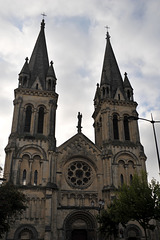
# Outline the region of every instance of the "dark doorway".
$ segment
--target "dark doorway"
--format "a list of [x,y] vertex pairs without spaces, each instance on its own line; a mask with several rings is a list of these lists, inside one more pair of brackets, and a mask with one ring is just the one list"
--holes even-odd
[[76,229],[72,231],[72,235],[71,240],[87,240],[87,231],[84,229]]

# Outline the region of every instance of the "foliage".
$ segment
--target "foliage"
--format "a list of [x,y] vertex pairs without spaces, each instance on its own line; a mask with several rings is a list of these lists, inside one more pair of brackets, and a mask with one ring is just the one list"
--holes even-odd
[[100,224],[99,230],[100,232],[103,236],[104,237],[108,238],[108,237],[113,235],[115,237],[119,236],[118,235],[118,227],[119,221],[118,223],[114,217],[114,214],[113,216],[110,210],[112,210],[108,208],[107,210],[103,210],[101,214],[97,216],[98,223]]
[[2,236],[2,234],[9,230],[9,229],[11,222],[11,217],[12,219],[14,218],[19,214],[21,214],[26,208],[26,198],[24,194],[17,189],[14,185],[10,183],[6,183],[6,184],[0,186],[0,239]]
[[[116,197],[112,203],[109,207],[107,211],[106,216],[109,214],[112,222],[113,220],[116,224],[120,223],[125,226],[129,220],[137,220],[144,230],[146,238],[147,239],[146,229],[155,230],[155,225],[150,221],[151,219],[160,220],[160,184],[153,179],[149,185],[147,181],[147,177],[146,173],[142,173],[141,177],[135,174],[130,185],[124,184],[117,192]],[[102,226],[105,226],[106,223],[103,223],[107,220],[101,216],[99,222],[103,222]],[[103,230],[101,227],[99,231]]]

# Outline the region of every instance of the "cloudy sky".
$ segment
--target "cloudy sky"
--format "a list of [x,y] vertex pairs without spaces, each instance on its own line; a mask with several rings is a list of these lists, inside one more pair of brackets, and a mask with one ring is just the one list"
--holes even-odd
[[[5,156],[4,149],[7,143],[11,128],[12,116],[13,108],[14,90],[18,85],[18,75],[24,63],[24,59],[31,56],[32,51],[40,29],[40,23],[42,19],[41,13],[45,12],[47,16],[45,19],[46,25],[45,30],[49,57],[50,61],[53,60],[55,70],[57,77],[57,92],[59,95],[57,115],[56,130],[57,145],[61,144],[76,133],[77,117],[78,110],[83,114],[83,133],[94,142],[94,133],[92,116],[93,110],[93,100],[97,83],[100,81],[105,46],[106,42],[105,38],[106,32],[105,25],[109,26],[109,30],[111,37],[111,42],[123,77],[126,71],[134,90],[134,99],[139,103],[138,108],[139,116],[145,118],[150,119],[152,113],[155,120],[160,120],[160,23],[160,1],[156,0],[89,0],[16,0],[12,1],[8,0],[0,0],[0,97],[0,165],[3,166]],[[149,122],[139,121],[141,143],[143,144],[147,158],[147,169],[150,179],[154,177],[159,180],[159,172],[154,140],[153,135],[152,126]],[[156,123],[156,128],[158,144],[160,148],[160,123]]]

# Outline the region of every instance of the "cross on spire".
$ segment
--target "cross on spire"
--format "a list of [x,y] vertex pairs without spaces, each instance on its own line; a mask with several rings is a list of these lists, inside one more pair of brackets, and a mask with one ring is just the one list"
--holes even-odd
[[107,33],[110,27],[106,26],[104,27],[107,29]]
[[106,26],[104,27],[107,29],[106,38],[107,39],[109,40],[110,36],[108,30],[110,27]]
[[44,19],[44,17],[48,16],[43,12],[41,15],[43,16],[43,21]]

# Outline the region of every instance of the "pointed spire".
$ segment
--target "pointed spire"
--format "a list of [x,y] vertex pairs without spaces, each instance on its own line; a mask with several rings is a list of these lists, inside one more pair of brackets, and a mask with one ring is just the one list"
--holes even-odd
[[134,100],[133,97],[133,89],[131,85],[126,72],[125,72],[124,76],[125,75],[123,84],[124,86],[125,96],[126,100],[133,101]]
[[109,32],[107,30],[106,39],[107,40],[105,52],[103,65],[101,78],[101,82],[100,86],[102,86],[105,84],[110,85],[111,93],[111,97],[113,98],[115,94],[117,89],[119,88],[123,94],[123,81],[121,75],[116,59],[111,45]]
[[31,77],[29,85],[32,86],[37,77],[39,78],[43,89],[45,89],[45,80],[46,76],[49,66],[48,54],[47,49],[45,35],[44,31],[45,25],[44,18],[41,23],[41,27],[40,32],[38,37],[34,48],[29,62],[29,68],[31,72]]
[[95,109],[99,103],[100,99],[100,90],[99,83],[97,83],[97,87],[94,99],[94,103]]
[[53,60],[52,62],[51,60],[50,65],[48,69],[47,77],[52,77],[56,79],[57,79],[55,73],[53,66]]
[[124,84],[123,82],[124,88],[129,88],[133,89],[131,85],[126,72],[125,72],[124,76],[125,74],[124,80]]
[[29,74],[30,73],[28,61],[28,57],[26,57],[25,60],[25,62],[19,75],[22,74]]

